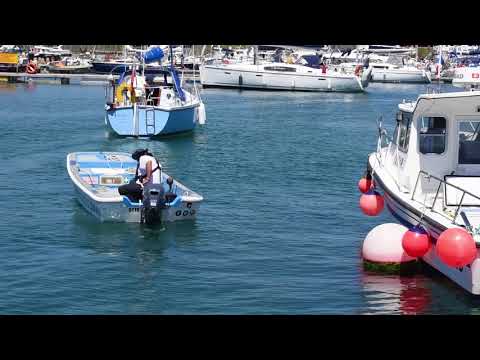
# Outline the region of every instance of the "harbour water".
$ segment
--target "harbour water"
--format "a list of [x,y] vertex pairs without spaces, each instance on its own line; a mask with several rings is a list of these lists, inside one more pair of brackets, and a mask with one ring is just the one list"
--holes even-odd
[[[27,84],[0,84],[0,156],[2,167],[0,173],[2,206],[0,212],[0,314],[314,314],[480,314],[480,301],[434,271],[425,271],[410,277],[380,275],[364,272],[360,256],[361,244],[368,231],[380,223],[395,221],[387,211],[377,218],[367,218],[359,211],[357,182],[365,169],[368,154],[376,149],[376,117],[383,114],[391,134],[398,103],[404,99],[414,99],[426,89],[425,85],[371,84],[365,94],[242,91],[209,89],[202,92],[207,112],[207,124],[190,134],[155,140],[125,139],[108,134],[104,121],[104,87],[98,86]],[[163,229],[151,229],[135,224],[100,224],[77,203],[65,166],[66,153],[78,151],[132,151],[140,146],[152,149],[168,173],[205,197],[196,222],[169,224]],[[442,84],[445,91],[459,90]]]

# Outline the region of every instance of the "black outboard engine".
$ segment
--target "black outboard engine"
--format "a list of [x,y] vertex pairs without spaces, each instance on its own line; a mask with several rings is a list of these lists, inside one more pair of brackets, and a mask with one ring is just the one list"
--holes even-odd
[[161,217],[162,213],[162,209],[166,209],[165,202],[166,202],[164,189],[161,184],[154,184],[152,185],[146,185],[143,190],[143,204],[141,210],[141,222],[149,225],[161,223],[162,219]]

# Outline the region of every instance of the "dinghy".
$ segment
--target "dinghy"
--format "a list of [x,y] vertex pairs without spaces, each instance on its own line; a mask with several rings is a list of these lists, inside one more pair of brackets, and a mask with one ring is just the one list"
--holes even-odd
[[[87,211],[102,222],[135,222],[139,223],[168,222],[183,220],[191,220],[196,218],[203,197],[175,180],[170,188],[166,181],[169,175],[161,171],[161,185],[165,192],[150,189],[149,194],[144,193],[143,202],[133,202],[127,197],[119,194],[118,187],[128,183],[135,177],[137,163],[128,153],[114,152],[78,152],[67,154],[67,170],[74,187],[77,199]],[[159,216],[149,216],[154,213]]]

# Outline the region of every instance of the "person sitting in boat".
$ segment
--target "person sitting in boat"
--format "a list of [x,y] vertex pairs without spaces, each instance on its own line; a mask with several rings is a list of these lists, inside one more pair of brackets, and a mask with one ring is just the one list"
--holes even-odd
[[132,154],[132,158],[138,162],[135,178],[128,184],[123,185],[118,188],[119,194],[126,196],[133,202],[139,202],[142,198],[143,188],[150,185],[161,184],[161,165],[157,159],[146,149],[138,149]]

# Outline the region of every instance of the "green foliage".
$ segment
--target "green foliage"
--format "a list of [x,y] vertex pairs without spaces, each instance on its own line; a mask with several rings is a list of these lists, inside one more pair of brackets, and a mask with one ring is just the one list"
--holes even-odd
[[431,58],[433,54],[433,48],[431,47],[419,47],[418,50],[418,56],[420,60],[427,58]]
[[404,263],[376,263],[368,261],[364,259],[363,262],[363,266],[365,270],[379,273],[388,274],[410,275],[415,273],[419,271],[421,267],[421,262],[416,260],[411,261]]

